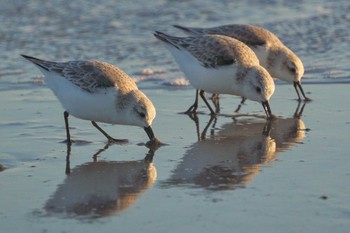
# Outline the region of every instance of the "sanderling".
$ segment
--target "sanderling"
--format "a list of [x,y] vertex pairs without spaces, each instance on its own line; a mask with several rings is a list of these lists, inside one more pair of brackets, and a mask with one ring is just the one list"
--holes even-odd
[[21,55],[36,65],[44,75],[44,79],[46,84],[55,94],[65,110],[64,115],[68,145],[72,143],[70,136],[68,121],[69,114],[81,119],[90,121],[103,135],[107,137],[109,143],[116,142],[124,142],[128,140],[124,140],[114,139],[98,126],[96,122],[100,122],[113,124],[130,125],[143,127],[151,141],[156,141],[151,125],[156,115],[156,110],[152,103],[143,92],[140,91],[134,81],[128,75],[118,68],[105,62],[99,61],[79,61],[57,62],[46,61],[29,56]]
[[233,25],[227,25],[209,28],[197,28],[178,26],[180,25],[174,25],[174,27],[178,28],[190,35],[215,34],[228,36],[239,40],[246,44],[254,51],[263,67],[265,67],[272,77],[291,83],[292,82],[298,96],[298,100],[301,101],[301,97],[298,90],[299,87],[305,101],[311,100],[305,94],[301,85],[301,79],[304,73],[304,67],[300,58],[286,46],[285,46],[275,34],[259,26],[247,24],[235,24]]
[[[164,42],[174,57],[179,66],[193,87],[200,91],[200,95],[210,110],[212,114],[215,114],[206,100],[204,96],[204,91],[212,93],[237,95],[255,101],[262,103],[265,112],[268,118],[272,117],[269,100],[273,93],[275,88],[274,82],[270,75],[263,67],[259,65],[259,61],[254,52],[247,46],[243,43],[230,37],[219,35],[208,35],[189,37],[173,37],[160,32],[154,32],[155,37]],[[196,111],[198,98],[196,94],[196,101],[187,112]]]

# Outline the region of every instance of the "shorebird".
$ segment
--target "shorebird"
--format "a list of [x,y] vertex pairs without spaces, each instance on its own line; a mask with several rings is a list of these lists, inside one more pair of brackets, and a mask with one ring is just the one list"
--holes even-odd
[[[173,26],[192,36],[196,36],[206,34],[210,34],[223,35],[231,37],[241,41],[250,47],[255,53],[259,60],[261,65],[266,68],[272,77],[291,83],[292,83],[298,96],[298,100],[301,101],[302,99],[298,89],[299,88],[301,93],[304,97],[304,101],[310,101],[311,99],[306,96],[301,85],[301,80],[304,73],[304,67],[300,58],[292,51],[273,33],[259,26],[248,24],[232,24],[234,25],[229,25],[207,28],[186,27],[178,25]],[[240,102],[243,103],[244,99]]]
[[101,61],[79,61],[57,62],[47,61],[22,54],[22,56],[37,66],[44,75],[44,80],[47,86],[53,91],[65,110],[64,115],[66,130],[67,142],[70,146],[72,142],[70,135],[68,120],[69,114],[81,119],[88,120],[107,138],[109,143],[119,143],[128,141],[113,138],[95,123],[100,122],[114,124],[138,126],[144,128],[148,136],[151,141],[156,141],[151,125],[156,115],[156,110],[152,103],[142,91],[140,91],[134,81],[124,72],[115,66]]
[[[161,32],[155,32],[154,35],[165,44],[167,49],[171,52],[179,66],[193,87],[200,91],[200,95],[210,110],[212,114],[215,114],[204,96],[204,92],[237,95],[255,101],[262,103],[265,113],[268,118],[272,117],[269,100],[273,93],[275,88],[274,82],[269,73],[259,64],[259,60],[251,49],[243,43],[235,39],[226,36],[218,35],[207,35],[187,37],[176,37],[167,35]],[[198,98],[197,94],[195,102],[186,112],[195,112],[198,106]]]

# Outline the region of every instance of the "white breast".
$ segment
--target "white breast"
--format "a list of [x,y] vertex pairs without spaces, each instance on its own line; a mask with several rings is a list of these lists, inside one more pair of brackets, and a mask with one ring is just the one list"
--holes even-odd
[[234,90],[235,80],[236,66],[234,65],[221,66],[217,68],[208,68],[204,67],[201,63],[188,52],[183,50],[179,50],[175,48],[168,49],[171,51],[174,57],[180,68],[184,73],[186,77],[194,88],[206,91],[212,93],[229,94],[238,95]]
[[114,124],[118,124],[120,120],[116,111],[116,97],[118,93],[118,90],[112,87],[110,88],[104,88],[96,92],[92,93],[83,90],[63,77],[51,73],[45,75],[45,82],[48,87],[52,90],[62,104],[63,108],[67,111],[72,115],[78,118],[86,120],[102,122]]

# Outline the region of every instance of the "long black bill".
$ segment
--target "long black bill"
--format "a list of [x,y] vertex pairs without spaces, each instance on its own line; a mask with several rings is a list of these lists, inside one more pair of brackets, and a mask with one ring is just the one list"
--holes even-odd
[[270,102],[266,101],[264,102],[263,100],[262,105],[263,107],[266,115],[268,119],[269,118],[272,118],[272,114],[269,103]]
[[149,127],[144,127],[144,129],[148,136],[151,141],[155,139],[155,137],[152,129],[151,126],[147,126]]
[[305,101],[310,101],[311,99],[306,96],[302,87],[300,81],[295,81],[293,84],[298,96],[299,101],[301,101],[302,100],[300,95],[298,89],[299,88],[303,96]]

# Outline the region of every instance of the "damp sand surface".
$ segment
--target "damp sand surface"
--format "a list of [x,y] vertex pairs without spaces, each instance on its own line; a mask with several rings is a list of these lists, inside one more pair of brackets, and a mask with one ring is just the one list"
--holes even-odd
[[[6,106],[1,119],[1,201],[0,220],[2,228],[9,232],[111,232],[116,229],[121,232],[211,232],[219,230],[225,232],[347,232],[350,226],[350,210],[348,194],[350,190],[349,152],[350,108],[347,98],[349,85],[333,84],[304,85],[313,101],[298,106],[298,102],[290,97],[293,88],[288,85],[278,85],[270,106],[277,117],[271,123],[265,121],[262,106],[249,100],[243,105],[239,114],[232,114],[240,98],[229,96],[221,96],[221,112],[216,119],[211,119],[205,106],[201,105],[197,119],[179,113],[192,103],[194,89],[145,89],[145,93],[152,99],[159,112],[153,126],[155,134],[164,143],[169,144],[153,151],[142,145],[148,139],[143,130],[136,127],[102,125],[112,136],[130,139],[128,144],[106,146],[104,137],[87,121],[71,118],[72,136],[79,141],[69,149],[63,142],[65,135],[62,110],[59,104],[45,87],[24,91],[19,97],[16,91],[1,92],[0,105]],[[38,93],[43,94],[47,97],[42,99]]]
[[[0,10],[0,232],[240,232],[331,232],[344,233],[350,230],[350,161],[349,157],[350,121],[349,89],[350,85],[349,52],[350,36],[350,4],[348,0],[330,1],[254,1],[162,1],[117,1],[49,1],[3,0]],[[191,88],[168,51],[151,34],[156,30],[175,35],[184,35],[170,25],[177,24],[186,26],[207,27],[235,23],[257,24],[272,31],[302,59],[306,70],[302,82],[305,90],[312,102],[298,104],[293,86],[277,80],[275,93],[270,104],[276,119],[267,124],[261,104],[247,101],[238,114],[233,113],[240,101],[238,97],[221,95],[221,113],[213,120],[201,101],[198,117],[190,117],[178,113],[187,109],[193,103],[195,91]],[[70,149],[64,144],[65,132],[62,107],[49,89],[44,86],[41,72],[19,55],[25,54],[49,60],[62,61],[82,59],[103,60],[116,65],[134,78],[140,88],[150,97],[157,109],[157,115],[153,127],[155,134],[166,146],[151,150],[144,146],[148,138],[143,129],[136,127],[100,124],[113,137],[130,139],[127,144],[106,146],[106,140],[89,122],[70,117],[71,133],[76,142]]]

